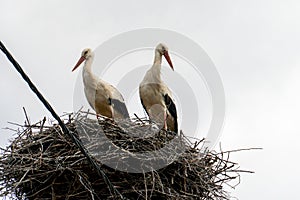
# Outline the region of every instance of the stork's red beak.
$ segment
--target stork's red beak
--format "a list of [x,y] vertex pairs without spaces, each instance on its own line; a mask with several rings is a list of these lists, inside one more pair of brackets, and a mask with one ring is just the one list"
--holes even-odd
[[168,51],[164,51],[166,52],[163,54],[168,63],[174,72],[174,70],[173,65],[169,55]]
[[86,59],[83,55],[78,61],[77,63],[72,70],[72,72],[77,69],[80,65],[85,59]]

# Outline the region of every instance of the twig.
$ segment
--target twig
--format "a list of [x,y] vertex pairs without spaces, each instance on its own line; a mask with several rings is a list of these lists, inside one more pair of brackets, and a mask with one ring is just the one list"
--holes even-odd
[[41,133],[44,127],[44,125],[46,121],[46,117],[44,117],[41,123],[40,129],[40,133]]
[[219,154],[223,153],[223,154],[235,152],[245,151],[254,150],[263,150],[263,148],[240,148],[242,149],[238,149],[225,151],[220,152]]
[[136,113],[134,113],[135,117],[143,124],[145,124],[145,122],[140,119]]
[[27,124],[29,127],[31,125],[29,119],[29,118],[26,111],[25,107],[23,107],[23,110],[26,118]]

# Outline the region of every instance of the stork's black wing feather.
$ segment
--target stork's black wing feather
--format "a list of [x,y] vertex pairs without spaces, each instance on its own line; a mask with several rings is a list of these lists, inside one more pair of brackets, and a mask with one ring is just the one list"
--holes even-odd
[[164,95],[164,100],[167,108],[169,112],[174,119],[174,120],[175,125],[174,123],[175,130],[173,131],[177,133],[178,131],[177,112],[176,107],[171,97],[167,94]]
[[126,106],[125,103],[117,99],[109,98],[109,102],[117,112],[121,113],[124,117],[125,118],[129,118],[129,114]]

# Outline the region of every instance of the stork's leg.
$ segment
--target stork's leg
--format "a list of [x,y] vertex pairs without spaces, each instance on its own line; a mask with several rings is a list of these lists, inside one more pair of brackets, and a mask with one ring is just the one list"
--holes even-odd
[[114,119],[115,119],[113,107],[111,105],[110,109],[111,107],[111,118]]
[[167,132],[167,114],[168,113],[164,112],[164,128]]
[[113,124],[116,124],[115,118],[114,111],[112,106],[110,106],[111,112],[111,117]]

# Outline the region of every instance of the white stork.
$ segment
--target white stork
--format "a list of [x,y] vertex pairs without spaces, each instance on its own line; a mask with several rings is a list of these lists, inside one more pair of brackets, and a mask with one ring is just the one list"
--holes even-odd
[[99,114],[113,119],[124,119],[129,118],[128,111],[123,98],[120,92],[113,86],[102,80],[93,74],[91,68],[94,58],[94,54],[91,49],[88,48],[83,50],[80,58],[75,66],[72,70],[73,71],[78,68],[83,61],[85,61],[83,70],[82,74],[84,86],[84,90],[87,100],[90,105],[95,111],[98,117]]
[[168,47],[163,44],[158,44],[155,50],[154,64],[146,73],[142,81],[139,86],[139,91],[141,102],[150,119],[159,125],[163,125],[166,130],[170,130],[178,134],[178,129],[177,114],[176,107],[172,98],[171,92],[164,82],[161,79],[161,70],[162,56],[164,56],[167,61],[172,69],[174,70],[168,51]]

